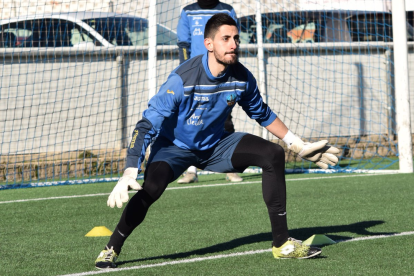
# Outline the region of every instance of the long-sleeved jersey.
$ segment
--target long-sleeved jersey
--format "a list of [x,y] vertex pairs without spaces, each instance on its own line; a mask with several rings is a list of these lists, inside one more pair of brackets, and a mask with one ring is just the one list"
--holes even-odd
[[143,119],[138,122],[134,131],[131,143],[128,149],[127,162],[127,167],[139,167],[145,156],[146,149],[150,142],[159,135],[168,139],[180,148],[200,151],[209,149],[216,145],[223,135],[225,120],[236,103],[240,105],[250,118],[254,119],[263,127],[267,126],[273,122],[277,116],[263,101],[255,79],[249,70],[240,63],[229,65],[225,72],[218,77],[214,77],[211,73],[208,66],[208,53],[191,59],[175,69],[169,76],[167,80],[161,87],[158,93],[149,101],[148,108],[143,113]]
[[218,13],[226,13],[232,17],[236,22],[240,31],[240,27],[234,10],[231,5],[219,2],[217,6],[212,9],[202,9],[197,2],[183,8],[177,27],[177,34],[179,50],[180,63],[181,63],[190,58],[203,54],[207,51],[204,45],[204,31],[207,21],[214,15]]

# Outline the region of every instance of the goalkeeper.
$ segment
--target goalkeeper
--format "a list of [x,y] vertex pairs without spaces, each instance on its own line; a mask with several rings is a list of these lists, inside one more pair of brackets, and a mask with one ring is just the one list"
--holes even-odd
[[[224,122],[236,103],[253,119],[287,144],[289,149],[325,169],[337,163],[338,159],[334,154],[340,153],[338,149],[327,145],[327,141],[320,141],[316,143],[305,143],[290,131],[262,99],[255,78],[238,60],[239,35],[236,23],[230,16],[220,13],[213,16],[206,24],[204,45],[208,50],[206,54],[194,57],[174,70],[155,96],[150,100],[141,120],[136,125],[128,151],[126,169],[107,200],[108,206],[121,208],[128,199],[128,188],[139,190],[131,199],[126,206],[117,225],[106,246],[95,261],[96,268],[116,268],[116,260],[125,241],[132,232],[144,219],[150,206],[162,195],[168,185],[176,179],[192,164],[203,170],[222,172],[243,172],[248,166],[257,166],[262,168],[262,192],[270,220],[273,241],[272,250],[274,258],[310,258],[322,253],[319,248],[310,247],[289,236],[287,224],[285,172],[284,168],[285,156],[283,147],[253,135],[239,132],[231,133],[224,132]],[[142,188],[136,181],[141,163],[144,159],[146,149],[153,140],[151,152],[146,169]]]

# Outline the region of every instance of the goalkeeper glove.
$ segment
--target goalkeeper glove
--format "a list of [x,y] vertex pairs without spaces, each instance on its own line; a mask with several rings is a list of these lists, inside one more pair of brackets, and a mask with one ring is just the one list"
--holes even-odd
[[[294,142],[288,144],[288,149],[289,149],[298,154],[301,158],[314,163],[318,166],[323,169],[327,169],[328,165],[335,166],[338,162],[338,157],[334,154],[339,154],[340,150],[338,148],[328,145],[328,140],[323,140],[313,143],[306,142],[306,143],[302,141],[299,137],[295,136],[292,140]],[[290,135],[294,135],[291,132]]]
[[127,168],[124,172],[123,176],[121,177],[111,193],[107,201],[107,205],[113,209],[116,203],[118,208],[121,208],[123,204],[129,200],[128,191],[130,188],[136,190],[140,190],[143,188],[137,183],[136,179],[138,174],[138,168]]

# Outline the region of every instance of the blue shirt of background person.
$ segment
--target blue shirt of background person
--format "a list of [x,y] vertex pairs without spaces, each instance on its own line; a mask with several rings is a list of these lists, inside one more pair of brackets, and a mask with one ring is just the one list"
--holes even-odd
[[192,57],[203,54],[207,51],[204,45],[204,31],[207,21],[214,15],[218,13],[226,13],[232,17],[236,22],[240,32],[240,26],[235,12],[232,6],[215,0],[198,0],[197,2],[184,7],[181,13],[177,28],[177,33],[180,64]]

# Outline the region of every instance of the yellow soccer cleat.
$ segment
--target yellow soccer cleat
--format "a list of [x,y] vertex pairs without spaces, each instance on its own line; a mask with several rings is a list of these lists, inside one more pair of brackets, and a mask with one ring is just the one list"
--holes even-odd
[[288,258],[297,259],[305,259],[314,257],[318,255],[322,252],[320,248],[315,247],[311,247],[307,245],[302,244],[302,241],[294,239],[295,238],[289,238],[282,246],[278,247],[273,246],[272,250],[273,256],[277,259],[290,259]]
[[95,267],[99,269],[116,268],[117,266],[115,262],[118,256],[118,255],[113,249],[113,247],[110,248],[110,250],[107,246],[106,249],[101,251],[95,262]]

